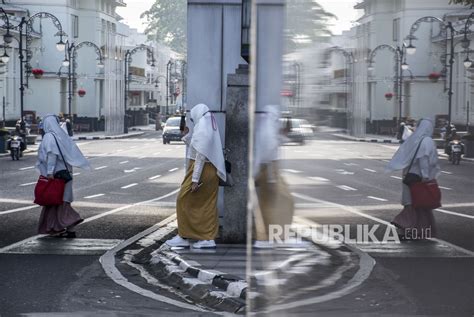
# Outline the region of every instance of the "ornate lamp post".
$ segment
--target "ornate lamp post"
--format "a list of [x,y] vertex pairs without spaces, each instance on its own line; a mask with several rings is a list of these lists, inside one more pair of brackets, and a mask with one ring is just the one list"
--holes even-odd
[[147,51],[147,62],[151,67],[155,67],[155,61],[154,53],[152,48],[146,45],[142,44],[142,45],[138,46],[131,50],[127,50],[125,54],[124,81],[124,133],[128,133],[127,116],[126,112],[127,110],[128,96],[130,80],[129,67],[132,62],[132,56],[136,53],[140,51]]
[[384,44],[377,46],[371,53],[368,58],[369,70],[374,70],[374,58],[377,52],[383,49],[387,49],[394,53],[395,62],[394,71],[396,80],[395,82],[398,87],[398,94],[399,110],[397,126],[401,123],[402,116],[403,102],[403,72],[409,69],[409,66],[406,61],[407,50],[410,49],[410,44],[408,47],[404,42],[401,48],[400,46],[395,47],[390,45]]
[[104,67],[103,56],[100,48],[95,44],[91,42],[87,41],[81,42],[77,44],[66,41],[65,58],[61,65],[68,68],[68,112],[70,120],[72,120],[72,101],[74,93],[75,88],[77,63],[77,51],[84,47],[90,47],[94,49],[97,55],[97,61],[98,59],[97,67],[102,68]]
[[[63,51],[65,48],[65,44],[62,38],[67,36],[64,32],[61,24],[57,17],[47,12],[39,12],[28,18],[23,17],[18,25],[12,25],[8,15],[4,9],[0,7],[0,18],[5,21],[5,24],[0,27],[6,30],[6,34],[2,37],[6,45],[11,44],[14,38],[10,31],[18,30],[19,34],[18,42],[19,44],[20,76],[20,104],[21,120],[23,120],[24,108],[24,93],[26,84],[24,82],[24,67],[28,72],[31,68],[29,62],[32,56],[31,52],[29,50],[29,46],[32,40],[33,23],[38,18],[47,18],[51,19],[54,25],[59,30],[55,35],[60,37],[60,39],[56,46],[59,51]],[[3,63],[7,63],[10,59],[5,48],[4,53],[1,58]],[[26,35],[26,46],[24,49],[24,38]],[[26,61],[25,58],[25,51],[26,53]]]

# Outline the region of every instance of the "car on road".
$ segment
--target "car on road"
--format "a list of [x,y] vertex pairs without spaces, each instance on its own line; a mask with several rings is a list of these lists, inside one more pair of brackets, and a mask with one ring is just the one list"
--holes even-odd
[[313,126],[309,124],[307,120],[303,119],[283,117],[284,118],[280,118],[281,129],[286,137],[286,143],[295,143],[304,144],[306,139],[312,137],[314,134],[314,130]]
[[166,122],[164,127],[162,136],[163,138],[163,144],[170,144],[171,141],[181,141],[181,140],[184,135],[182,131],[180,129],[181,117],[170,117]]

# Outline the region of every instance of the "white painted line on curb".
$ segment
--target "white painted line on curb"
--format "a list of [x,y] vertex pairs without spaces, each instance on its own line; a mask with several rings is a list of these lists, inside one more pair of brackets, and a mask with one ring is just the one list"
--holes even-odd
[[0,214],[1,215],[9,214],[21,211],[33,209],[41,206],[36,205],[33,205],[31,206],[23,207],[10,210],[5,211],[1,211]]
[[174,169],[170,169],[169,172],[173,172],[178,170],[180,168],[172,168]]
[[344,185],[340,185],[335,187],[337,187],[337,188],[347,191],[357,191],[357,189]]
[[447,214],[453,215],[470,219],[474,219],[474,216],[450,211],[442,209],[435,209],[436,211]]
[[103,166],[95,168],[95,170],[101,170],[106,168],[109,166]]
[[375,200],[385,202],[389,200],[386,199],[372,196],[367,196],[367,198]]
[[123,161],[118,164],[125,164],[129,162],[130,161]]
[[121,187],[121,189],[127,189],[138,185],[138,183],[134,183],[132,184],[131,184]]
[[36,167],[34,166],[30,166],[28,167],[21,168],[18,170],[23,171],[33,169]]
[[161,175],[155,175],[157,176],[150,177],[149,180],[153,180],[161,177]]
[[32,183],[27,183],[19,185],[19,187],[23,187],[33,185],[37,183],[38,182],[30,182]]
[[376,173],[377,171],[371,169],[365,168],[364,169],[364,170],[372,173]]
[[402,180],[404,178],[397,176],[390,176],[390,177],[398,180]]
[[84,199],[91,199],[99,197],[105,196],[105,194],[95,194],[97,195],[93,195],[84,197]]

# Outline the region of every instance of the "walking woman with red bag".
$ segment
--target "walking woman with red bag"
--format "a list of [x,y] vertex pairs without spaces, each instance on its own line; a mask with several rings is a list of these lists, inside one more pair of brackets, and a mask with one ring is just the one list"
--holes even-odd
[[47,115],[43,120],[43,125],[44,135],[38,151],[38,158],[36,166],[42,176],[49,180],[58,179],[63,179],[65,183],[64,187],[63,202],[59,205],[52,205],[44,206],[41,213],[38,230],[39,234],[47,234],[54,235],[58,237],[73,238],[77,237],[73,228],[84,220],[79,215],[71,206],[73,199],[73,193],[72,166],[90,170],[89,163],[75,143],[73,141],[60,126],[60,122],[58,117],[54,115]]
[[[434,127],[432,119],[421,119],[415,131],[399,148],[386,168],[388,172],[403,170],[402,199],[403,210],[396,216],[392,222],[399,230],[400,238],[407,239],[424,239],[436,236],[435,220],[432,209],[440,207],[440,195],[438,186],[436,180],[440,172],[437,149],[432,137]],[[428,200],[428,205],[432,205],[432,207],[420,207],[420,188],[434,188],[435,193],[434,198],[422,196],[422,200]]]

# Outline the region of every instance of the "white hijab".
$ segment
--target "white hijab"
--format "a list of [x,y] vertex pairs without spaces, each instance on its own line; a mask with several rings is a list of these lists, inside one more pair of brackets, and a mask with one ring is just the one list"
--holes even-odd
[[434,129],[433,121],[428,118],[419,121],[419,123],[416,129],[399,148],[386,168],[387,172],[402,170],[408,167],[416,152],[418,145],[421,144],[415,158],[427,156],[429,160],[429,165],[439,169],[437,162],[438,162],[438,153],[432,137]]
[[258,114],[256,118],[254,152],[254,178],[258,175],[262,164],[267,164],[278,159],[278,153],[280,141],[280,113],[279,106],[275,105],[268,105],[264,107],[264,114]]
[[194,124],[190,145],[198,152],[206,157],[216,168],[218,177],[224,181],[226,180],[226,175],[225,162],[223,154],[223,148],[217,123],[214,117],[207,106],[203,104],[198,104],[192,108],[190,116]]
[[38,166],[42,163],[46,163],[47,159],[48,153],[53,153],[56,155],[61,156],[56,141],[57,140],[62,153],[67,163],[72,166],[90,170],[91,168],[89,163],[75,143],[60,126],[58,119],[55,115],[46,115],[43,120],[43,129],[45,134],[38,150],[38,160],[36,166]]

